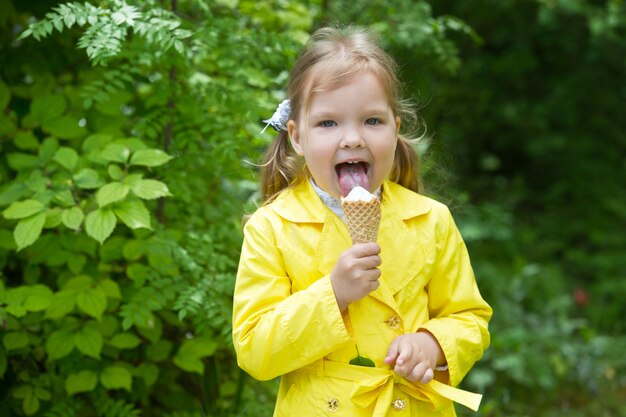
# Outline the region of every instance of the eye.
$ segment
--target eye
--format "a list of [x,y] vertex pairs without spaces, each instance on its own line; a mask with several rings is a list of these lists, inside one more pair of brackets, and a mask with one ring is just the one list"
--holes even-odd
[[366,126],[367,125],[377,125],[381,123],[381,120],[377,118],[370,118],[365,121]]
[[336,124],[334,121],[330,120],[324,120],[319,123],[319,126],[324,127],[332,127],[336,125]]

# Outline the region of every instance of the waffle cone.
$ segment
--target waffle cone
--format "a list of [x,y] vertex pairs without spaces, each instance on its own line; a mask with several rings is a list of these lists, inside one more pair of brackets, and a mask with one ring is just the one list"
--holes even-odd
[[348,227],[350,236],[353,244],[372,242],[376,242],[378,233],[381,216],[380,206],[380,202],[376,197],[370,201],[342,201],[342,206],[345,220]]

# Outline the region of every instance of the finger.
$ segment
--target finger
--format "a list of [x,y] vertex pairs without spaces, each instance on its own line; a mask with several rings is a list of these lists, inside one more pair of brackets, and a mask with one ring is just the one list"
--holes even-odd
[[395,338],[391,343],[384,361],[386,364],[390,364],[394,362],[395,362],[399,352],[398,350],[399,340],[398,338]]
[[434,377],[434,373],[432,369],[430,368],[428,368],[425,372],[423,377],[419,380],[422,384],[426,384],[430,382]]
[[[416,366],[412,368],[411,373],[410,371],[406,377],[406,378],[411,381],[420,381],[424,380],[426,372],[430,369],[426,363],[425,362],[421,362],[416,365]],[[431,377],[432,380],[432,375]],[[430,381],[429,379],[428,382]],[[432,370],[431,373],[432,374]]]
[[403,338],[400,343],[398,348],[399,352],[398,358],[396,360],[396,366],[401,368],[405,375],[410,370],[406,369],[402,369],[407,362],[409,362],[413,354],[413,347],[410,343],[404,342]]
[[359,264],[362,268],[363,269],[367,270],[376,268],[381,265],[382,261],[379,255],[373,255],[362,258],[359,259]]
[[374,256],[370,256],[362,258],[354,258],[354,268],[366,271],[373,270],[377,268],[377,267],[381,265],[381,260],[379,256],[375,255]]
[[374,281],[378,280],[381,276],[381,271],[378,269],[370,269],[372,270],[368,270],[364,271],[362,276],[370,281]]
[[379,245],[375,242],[369,242],[367,243],[355,244],[352,248],[354,256],[360,258],[379,254],[381,249]]

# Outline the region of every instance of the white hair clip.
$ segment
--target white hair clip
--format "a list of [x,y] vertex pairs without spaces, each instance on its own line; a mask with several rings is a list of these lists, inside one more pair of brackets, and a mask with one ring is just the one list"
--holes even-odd
[[278,106],[271,118],[263,121],[266,125],[261,132],[262,134],[270,125],[277,131],[286,130],[286,125],[290,115],[291,111],[290,103],[289,99],[284,99]]

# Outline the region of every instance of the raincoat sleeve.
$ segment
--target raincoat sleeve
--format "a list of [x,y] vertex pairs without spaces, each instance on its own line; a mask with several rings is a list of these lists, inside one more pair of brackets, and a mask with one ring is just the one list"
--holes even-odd
[[233,312],[233,339],[239,366],[256,379],[268,380],[305,366],[333,351],[349,340],[350,336],[338,307],[329,276],[324,276],[302,291],[291,293],[292,285],[291,278],[287,275],[283,256],[278,248],[276,230],[281,224],[262,207],[253,215],[244,228],[244,239],[235,288]]
[[480,359],[490,343],[490,336],[488,330],[488,322],[492,314],[492,308],[481,298],[474,276],[466,247],[447,207],[445,226],[437,242],[438,255],[434,270],[428,285],[430,320],[420,327],[435,335],[444,353],[448,365],[450,386],[457,386],[476,361]]

